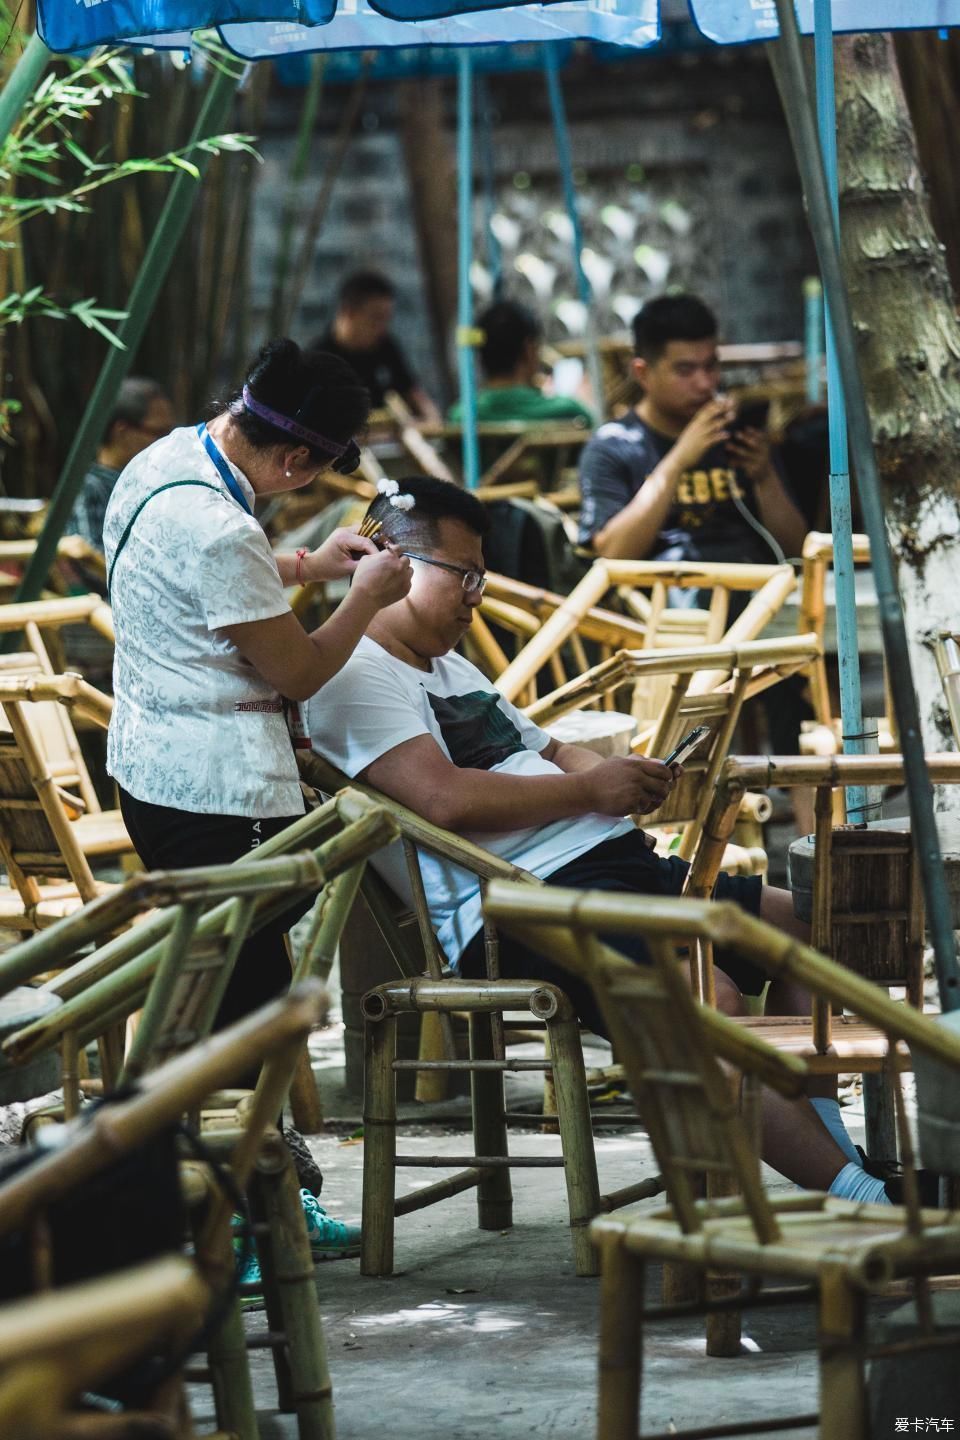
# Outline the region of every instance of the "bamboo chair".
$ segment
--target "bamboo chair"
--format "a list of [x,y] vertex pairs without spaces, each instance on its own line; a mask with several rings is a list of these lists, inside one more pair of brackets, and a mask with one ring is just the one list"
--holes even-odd
[[[598,630],[598,616],[592,613],[610,590],[650,591],[650,601],[637,602],[638,614],[633,617],[644,626],[644,642],[631,648],[653,649],[657,644],[684,643],[684,635],[698,643],[723,640],[730,645],[757,638],[795,587],[796,579],[790,565],[729,565],[710,563],[605,560],[597,558],[581,581],[550,615],[494,682],[503,695],[516,703],[532,703],[536,698],[536,681],[541,669],[550,664],[555,681],[559,677],[554,657],[570,641],[575,662],[581,670],[586,668],[574,638],[588,620],[594,635]],[[669,588],[712,589],[711,607],[705,628],[690,630],[690,617],[679,611],[667,618]],[[726,621],[729,595],[733,592],[754,592],[743,613],[728,627]],[[697,688],[708,690],[722,678],[708,671],[698,678]],[[659,708],[654,697],[641,705],[641,719],[652,705]],[[618,641],[608,632],[609,653]],[[601,661],[607,657],[600,637]]]
[[[539,488],[548,493],[558,487],[565,469],[575,463],[576,456],[590,437],[587,426],[566,422],[543,422],[533,425],[523,421],[481,422],[474,427],[484,455],[495,448],[498,452],[495,457],[488,457],[478,483],[483,486],[496,486],[503,482],[534,478]],[[442,441],[444,458],[459,456],[463,428],[459,423],[441,422],[417,427],[422,438]]]
[[[536,887],[536,878],[476,845],[439,829],[388,797],[353,781],[349,782],[387,811],[399,830],[409,874],[421,952],[405,937],[393,894],[367,874],[362,893],[403,977],[374,988],[363,997],[365,1032],[364,1169],[361,1272],[373,1276],[393,1273],[395,1219],[476,1187],[479,1227],[499,1230],[513,1225],[509,1168],[551,1165],[564,1168],[576,1273],[596,1274],[596,1260],[585,1229],[589,1216],[657,1192],[658,1182],[645,1182],[605,1195],[600,1194],[578,1023],[568,999],[555,986],[499,978],[495,931],[485,932],[488,979],[476,982],[450,975],[432,928],[419,866],[418,849],[443,857],[475,873],[483,886],[496,875]],[[397,1076],[406,1069],[421,1073],[466,1071],[470,1074],[475,1154],[461,1157],[427,1157],[397,1153]],[[552,1079],[563,1155],[548,1159],[509,1155],[503,1077],[507,1071],[542,1071]],[[549,1042],[548,1058],[512,1061],[505,1051],[504,1011],[528,1011],[534,1022],[545,1026]],[[397,1017],[411,1013],[436,1019],[416,1060],[397,1058]],[[395,1197],[397,1166],[464,1167],[459,1173],[400,1198]],[[321,756],[300,750],[298,757],[304,777],[324,792],[334,790],[345,778]],[[470,1058],[458,1058],[449,1020],[456,1013],[469,1016]],[[415,973],[425,960],[426,976]]]
[[[666,702],[653,727],[648,727],[632,741],[634,751],[656,757],[664,757],[681,737],[698,724],[706,724],[712,733],[684,766],[684,776],[662,808],[641,820],[645,828],[682,832],[677,855],[690,860],[698,843],[720,770],[727,756],[744,703],[789,675],[806,670],[819,654],[813,635],[783,640],[762,640],[664,652],[622,651],[525,708],[529,718],[548,729],[551,722],[621,687],[666,676],[670,684]],[[765,856],[739,853],[740,847],[730,846],[723,858],[723,868],[755,873],[765,866]],[[704,673],[722,679],[706,690],[701,683]]]
[[[136,1415],[70,1415],[77,1398],[138,1359],[160,1352],[177,1352],[200,1328],[210,1304],[210,1292],[193,1265],[184,1258],[170,1256],[111,1276],[33,1297],[0,1307],[0,1433],[26,1440],[121,1440]],[[191,1439],[194,1429],[157,1416],[156,1437]],[[141,1418],[139,1433],[146,1437],[149,1429]]]
[[[300,1434],[315,1440],[331,1440],[334,1434],[329,1379],[307,1239],[295,1181],[272,1127],[286,1092],[293,1063],[319,1015],[323,991],[318,982],[307,979],[286,996],[174,1058],[142,1078],[134,1095],[98,1112],[91,1122],[67,1130],[66,1143],[8,1179],[0,1189],[0,1232],[24,1231],[42,1241],[44,1208],[68,1196],[75,1186],[200,1107],[206,1096],[221,1091],[252,1065],[263,1064],[257,1090],[245,1112],[243,1130],[232,1135],[229,1162],[234,1182],[243,1190],[266,1152],[283,1185],[282,1234],[277,1244],[277,1263],[285,1268],[285,1299],[296,1296],[302,1313],[287,1333],[287,1342],[311,1369],[311,1392],[299,1397]],[[210,1360],[220,1429],[244,1440],[257,1440],[258,1432],[240,1312],[236,1304],[212,1341]],[[230,1244],[230,1201],[218,1187],[208,1203],[195,1246],[199,1272],[217,1293],[228,1285],[234,1261]],[[193,1200],[207,1193],[196,1165],[183,1174],[187,1196]],[[79,1357],[86,1352],[86,1338],[72,1336]],[[45,1246],[31,1245],[38,1265],[43,1265]]]
[[[301,896],[325,892],[294,978],[312,973],[319,945],[325,957],[331,944],[324,926],[342,924],[346,913],[335,881],[347,873],[354,888],[365,857],[397,832],[384,810],[349,792],[296,822],[238,863],[137,877],[111,896],[6,952],[0,960],[0,995],[50,969],[52,959],[63,963],[93,939],[114,934],[119,921],[167,900],[166,906],[60,971],[42,987],[62,1003],[45,1017],[50,1025],[30,1025],[6,1038],[5,1053],[15,1065],[59,1046],[62,1052],[65,1104],[69,1114],[78,1107],[82,1085],[78,1073],[78,1056],[91,1041],[100,1041],[107,1090],[152,1066],[168,1054],[198,1042],[210,1030],[241,946],[247,938],[293,905]],[[121,1061],[114,1036],[128,1016],[146,1006],[128,1056]],[[310,851],[289,852],[332,829],[337,828]]]
[[[958,1341],[934,1332],[927,1278],[956,1272],[960,1263],[960,1212],[921,1211],[900,1077],[901,1042],[960,1070],[960,1040],[910,1007],[895,1004],[877,988],[730,904],[526,888],[494,881],[487,891],[487,912],[499,925],[591,981],[645,1118],[670,1201],[670,1208],[596,1220],[590,1230],[602,1253],[598,1440],[636,1440],[639,1413],[643,1321],[809,1300],[817,1307],[821,1413],[738,1425],[738,1433],[818,1424],[821,1440],[869,1440],[864,1367],[867,1360],[905,1347],[869,1344],[866,1328],[868,1298],[887,1292],[893,1280],[908,1279],[913,1287],[922,1331],[911,1350]],[[678,966],[675,950],[692,935],[727,945],[813,990],[826,1003],[854,1008],[883,1035],[888,1045],[904,1159],[905,1207],[865,1206],[808,1191],[774,1198],[764,1192],[750,1132],[718,1061],[734,1064],[746,1077],[745,1106],[753,1112],[759,1080],[789,1097],[801,1094],[806,1066],[695,1002]],[[644,1269],[652,1261],[683,1263],[699,1276],[698,1302],[644,1312]],[[597,935],[614,931],[645,934],[653,963],[641,969],[598,942]],[[715,1201],[697,1201],[691,1174],[705,1171],[735,1184],[739,1195]],[[720,1267],[747,1277],[744,1293],[712,1298],[708,1276]],[[729,1426],[705,1426],[686,1433],[700,1440],[733,1433]],[[765,1286],[773,1276],[791,1280],[790,1286]]]
[[0,856],[7,871],[11,889],[0,897],[0,925],[21,930],[36,930],[103,893],[104,886],[94,879],[90,859],[134,852],[119,815],[95,814],[86,819],[82,795],[63,788],[64,775],[48,764],[31,723],[30,705],[56,702],[103,719],[110,702],[77,676],[49,677],[0,678],[0,703],[4,724],[0,731]]
[[[824,644],[827,614],[826,599],[826,577],[834,559],[833,534],[810,531],[805,538],[802,554],[802,569],[798,624],[801,632],[813,631],[820,642],[820,657],[810,669],[810,697],[814,712],[814,726],[801,737],[801,752],[812,754],[836,753],[841,750],[840,717],[834,714],[827,673]],[[878,735],[879,749],[883,754],[896,750],[897,733],[885,670],[886,705]],[[866,565],[870,563],[870,545],[867,535],[854,534],[852,538],[854,564]]]

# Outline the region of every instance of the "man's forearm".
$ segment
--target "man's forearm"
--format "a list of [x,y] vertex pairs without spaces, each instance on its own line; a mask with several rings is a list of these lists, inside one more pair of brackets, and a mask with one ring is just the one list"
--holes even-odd
[[637,493],[593,538],[593,547],[597,554],[609,559],[644,559],[651,553],[674,500],[680,471],[671,458],[672,452],[665,456],[647,478]]
[[[533,828],[575,818],[590,812],[589,790],[581,773],[525,776],[460,768],[456,787],[444,787],[442,792],[425,791],[416,808],[432,823],[459,833],[493,833]],[[369,779],[376,784],[372,772]]]

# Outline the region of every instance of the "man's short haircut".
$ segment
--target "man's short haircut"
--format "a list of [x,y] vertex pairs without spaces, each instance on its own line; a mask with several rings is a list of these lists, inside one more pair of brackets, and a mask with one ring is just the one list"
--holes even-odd
[[132,426],[138,426],[142,424],[152,403],[158,399],[166,399],[167,395],[162,385],[154,379],[140,376],[131,376],[124,380],[119,389],[113,409],[104,431],[104,440],[109,439],[113,426],[118,422],[124,422]]
[[718,332],[716,317],[710,308],[697,296],[687,293],[660,296],[646,302],[634,319],[633,326],[635,355],[652,364],[659,360],[670,341],[701,341],[715,338]]
[[485,376],[492,379],[511,375],[517,366],[529,341],[538,341],[542,332],[540,322],[532,311],[516,301],[505,299],[491,305],[478,317],[477,325],[484,335],[484,340],[480,348],[480,360]]
[[371,299],[395,299],[396,291],[392,283],[380,272],[373,270],[363,270],[351,273],[342,283],[338,291],[337,302],[338,308],[356,310]]
[[398,479],[400,493],[413,496],[415,504],[411,510],[401,510],[391,505],[390,497],[378,494],[368,507],[367,516],[382,522],[381,537],[405,547],[434,547],[440,543],[439,521],[450,518],[460,522],[482,538],[489,528],[489,516],[485,505],[468,491],[451,482],[433,477],[419,476]]

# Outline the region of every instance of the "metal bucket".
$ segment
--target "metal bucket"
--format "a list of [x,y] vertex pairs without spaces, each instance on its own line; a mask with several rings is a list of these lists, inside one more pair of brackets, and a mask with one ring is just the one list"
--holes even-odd
[[[60,1060],[58,1051],[46,1052],[24,1065],[13,1066],[0,1049],[0,1106],[28,1100],[56,1089],[60,1083]],[[0,999],[0,1042],[58,1008],[62,1002],[60,998],[42,990],[27,986],[18,986]]]

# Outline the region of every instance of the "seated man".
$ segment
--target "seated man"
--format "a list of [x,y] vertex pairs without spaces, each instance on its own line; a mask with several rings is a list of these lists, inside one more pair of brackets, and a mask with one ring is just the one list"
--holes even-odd
[[608,558],[764,563],[800,555],[806,527],[773,462],[767,434],[753,428],[731,434],[734,409],[729,397],[718,396],[717,320],[706,305],[693,295],[668,295],[647,302],[635,318],[633,373],[644,394],[639,404],[620,419],[601,426],[582,453],[580,471],[582,498],[580,541]]
[[[585,406],[573,397],[548,395],[535,383],[541,371],[540,356],[541,326],[533,312],[515,301],[501,300],[488,307],[476,320],[484,338],[479,353],[484,382],[477,395],[477,418],[480,423],[520,421],[533,424],[544,422],[564,422],[592,426],[594,417]],[[459,422],[462,417],[462,405],[457,401],[449,410],[449,419]]]
[[[677,777],[659,760],[638,757],[602,759],[580,746],[559,743],[503,698],[478,669],[454,652],[470,626],[485,583],[482,538],[489,522],[484,506],[471,494],[440,480],[419,478],[401,482],[409,509],[393,504],[402,497],[378,496],[367,512],[382,524],[382,536],[413,560],[414,581],[406,599],[377,613],[346,666],[308,702],[305,720],[313,747],[352,777],[362,779],[437,825],[462,834],[552,884],[652,894],[679,895],[688,866],[676,857],[659,857],[628,816],[657,809]],[[883,1202],[883,1182],[865,1173],[822,1080],[817,1101],[788,1103],[770,1094],[765,1111],[764,1157],[792,1180],[839,1194]],[[483,975],[481,898],[476,878],[454,865],[422,854],[423,878],[435,930],[451,964],[468,977]],[[554,982],[567,992],[590,1029],[605,1033],[589,988],[505,936],[499,949],[502,976]],[[789,892],[762,886],[759,878],[720,876],[715,894],[730,898],[788,932],[805,937],[807,927],[795,919]],[[768,978],[749,962],[721,952],[716,987],[726,1010],[738,1008],[741,989],[758,995]],[[411,898],[401,851],[396,846],[373,860],[397,893]],[[809,1008],[808,999],[787,982],[772,981],[769,1007],[792,1015]],[[609,943],[641,964],[648,958],[640,938],[616,936]]]
[[387,392],[396,391],[419,420],[440,420],[439,411],[413,372],[400,345],[390,333],[397,294],[392,283],[380,273],[371,270],[354,272],[343,282],[338,293],[336,310],[332,323],[324,334],[312,342],[309,348],[337,355],[352,367],[370,393],[373,408],[383,408]]

